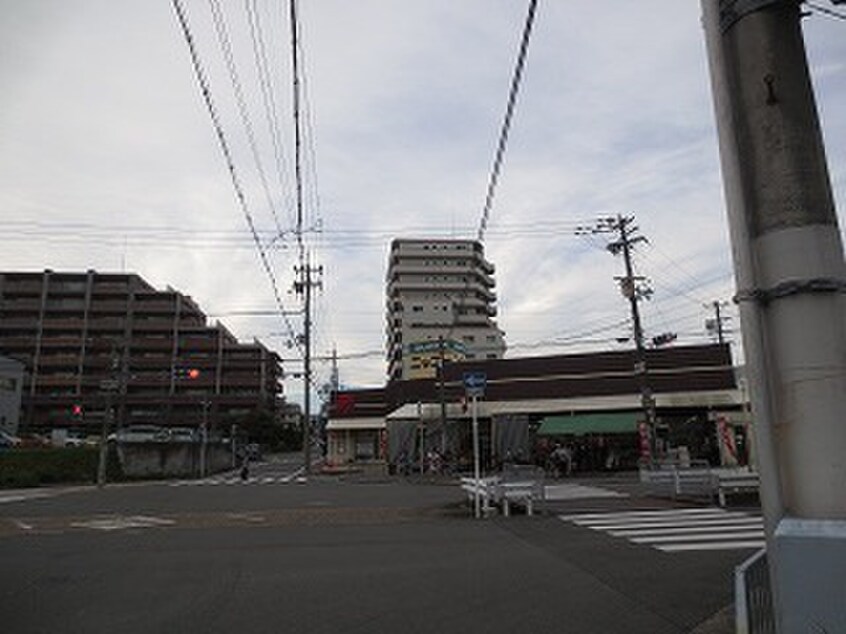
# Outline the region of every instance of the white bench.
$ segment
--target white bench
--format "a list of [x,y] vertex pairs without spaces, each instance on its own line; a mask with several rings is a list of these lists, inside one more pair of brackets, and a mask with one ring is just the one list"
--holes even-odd
[[725,508],[726,504],[726,494],[735,493],[758,493],[760,485],[760,479],[757,472],[741,472],[739,473],[721,473],[717,474],[717,493],[720,506]]
[[477,484],[476,478],[468,477],[461,477],[461,488],[466,492],[470,505],[475,504],[475,499],[478,491],[481,502],[482,512],[486,515],[490,513],[491,509],[491,501],[496,502],[496,486],[498,482],[498,478],[492,477],[480,478]]
[[502,507],[504,516],[510,516],[510,507],[513,502],[525,506],[527,515],[533,515],[535,497],[537,497],[538,485],[537,481],[510,481],[508,482],[500,482],[496,488],[496,496]]

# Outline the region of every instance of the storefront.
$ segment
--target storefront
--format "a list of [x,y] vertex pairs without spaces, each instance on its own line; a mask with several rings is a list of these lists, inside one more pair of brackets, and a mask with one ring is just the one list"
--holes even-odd
[[381,417],[369,417],[367,418],[346,418],[330,419],[326,425],[328,445],[327,460],[331,465],[338,466],[356,463],[365,463],[385,460],[385,419]]

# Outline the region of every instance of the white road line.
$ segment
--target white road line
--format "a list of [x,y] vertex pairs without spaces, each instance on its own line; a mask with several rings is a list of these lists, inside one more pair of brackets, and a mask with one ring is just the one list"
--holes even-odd
[[657,550],[670,553],[676,552],[695,551],[729,550],[746,549],[759,549],[765,546],[765,540],[759,540],[757,541],[744,541],[730,542],[732,541],[695,544],[677,544],[660,546],[654,546]]
[[764,534],[763,530],[758,530],[738,533],[727,533],[723,532],[700,535],[668,536],[652,536],[632,538],[629,540],[635,543],[645,544],[660,543],[691,543],[721,540],[731,540],[764,539]]
[[[652,529],[638,529],[630,530],[608,531],[609,534],[616,537],[635,537],[645,535],[665,535],[674,534],[679,535],[712,532],[716,528],[713,526],[695,526],[691,527],[683,527]],[[744,521],[741,523],[727,524],[720,527],[720,530],[727,531],[744,531],[763,526],[762,520],[757,520],[753,519],[750,521]]]
[[585,513],[559,516],[565,520],[570,521],[578,519],[618,519],[656,517],[664,517],[670,514],[679,516],[708,515],[718,513],[730,513],[721,509],[711,508],[699,508],[691,509],[681,508],[679,509],[658,509],[622,512],[598,513]]
[[574,522],[575,524],[596,530],[610,531],[615,530],[662,528],[690,526],[713,526],[717,527],[721,525],[747,521],[753,523],[758,520],[755,518],[748,518],[732,517],[723,519],[715,517],[716,518],[699,519],[693,518],[681,520],[671,520],[642,523],[627,523],[601,524]]
[[577,526],[599,532],[604,532],[613,537],[623,538],[634,544],[646,545],[666,553],[744,549],[761,547],[764,535],[762,517],[713,508],[709,509],[676,509],[641,511],[618,513],[590,513],[559,517]]

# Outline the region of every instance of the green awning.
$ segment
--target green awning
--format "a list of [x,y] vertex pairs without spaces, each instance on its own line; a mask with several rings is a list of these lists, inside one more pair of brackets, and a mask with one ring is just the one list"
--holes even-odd
[[537,431],[537,435],[582,435],[592,433],[624,433],[637,431],[637,424],[643,415],[639,413],[599,413],[595,414],[583,414],[568,416],[555,416],[545,417]]

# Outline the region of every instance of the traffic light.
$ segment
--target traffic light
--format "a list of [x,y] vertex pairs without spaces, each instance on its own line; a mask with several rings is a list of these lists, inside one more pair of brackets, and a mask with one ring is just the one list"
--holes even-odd
[[71,407],[71,418],[75,421],[82,421],[84,411],[82,405],[78,403],[74,403]]
[[201,373],[199,369],[195,368],[184,368],[181,367],[173,369],[173,378],[178,380],[180,379],[195,380],[199,378]]

